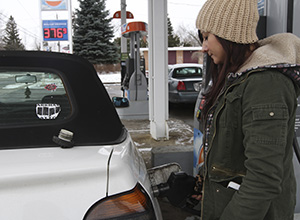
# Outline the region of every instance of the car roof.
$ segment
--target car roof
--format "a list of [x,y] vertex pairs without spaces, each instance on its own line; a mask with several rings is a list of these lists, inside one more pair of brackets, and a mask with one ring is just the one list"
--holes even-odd
[[[26,146],[28,147],[55,146],[52,140],[53,136],[58,135],[61,129],[66,129],[73,132],[75,145],[83,146],[84,145],[93,145],[116,144],[125,140],[127,132],[121,122],[108,94],[92,64],[79,56],[67,54],[36,51],[0,51],[0,68],[4,69],[11,68],[21,69],[26,68],[30,68],[36,70],[49,70],[58,72],[63,80],[69,94],[73,109],[71,117],[65,120],[56,123],[55,120],[52,124],[41,123],[36,125],[28,126],[29,125],[10,127],[0,126],[1,142],[1,148],[14,148]],[[15,137],[17,133],[18,138]]]
[[183,64],[178,64],[168,65],[169,68],[173,68],[188,67],[198,67],[203,68],[203,64],[191,63],[181,63]]

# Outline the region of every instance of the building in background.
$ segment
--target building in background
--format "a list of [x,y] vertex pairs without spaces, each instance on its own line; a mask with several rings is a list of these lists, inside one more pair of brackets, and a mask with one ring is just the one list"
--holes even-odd
[[[168,48],[168,64],[170,65],[174,64],[189,63],[198,63],[202,64],[203,62],[203,53],[201,52],[202,48],[203,47],[171,47],[173,48]],[[145,65],[146,73],[148,70],[148,48],[140,48],[141,54],[145,60]]]

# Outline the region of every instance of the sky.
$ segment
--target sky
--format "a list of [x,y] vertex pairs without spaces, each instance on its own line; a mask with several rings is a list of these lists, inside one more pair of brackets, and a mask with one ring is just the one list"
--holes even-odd
[[[40,0],[9,0],[5,1],[1,1],[0,13],[4,14],[0,18],[0,28],[4,29],[9,16],[13,16],[17,24],[20,36],[27,49],[35,49],[37,44],[41,41],[41,19],[44,20],[67,19],[68,17],[67,12],[52,12],[44,11],[40,13]],[[193,30],[195,27],[195,20],[199,11],[206,0],[168,0],[168,14],[175,32],[179,30],[183,26],[189,30]],[[126,9],[134,14],[134,19],[128,19],[127,22],[138,21],[142,21],[148,23],[148,0],[126,0]],[[110,17],[117,11],[120,10],[120,0],[106,0],[106,9],[110,11]],[[115,28],[115,36],[119,37],[121,32],[119,27],[121,23],[120,19],[113,19],[112,24]],[[80,6],[77,0],[73,0],[71,2],[73,11]]]

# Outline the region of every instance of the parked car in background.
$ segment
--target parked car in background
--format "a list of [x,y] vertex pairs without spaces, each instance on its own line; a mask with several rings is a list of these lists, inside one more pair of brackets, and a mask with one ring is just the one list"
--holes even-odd
[[201,89],[202,78],[203,66],[202,64],[176,64],[174,65],[169,65],[168,68],[169,69],[168,76],[168,80],[169,102],[171,103],[195,103],[197,99],[199,92]]
[[157,201],[153,196],[149,179],[143,159],[134,144],[127,130],[122,124],[109,96],[92,65],[85,60],[74,55],[47,52],[19,51],[0,51],[0,184],[1,206],[0,219],[29,220],[35,219],[52,220],[81,219],[85,220],[98,219],[162,219],[160,209]]

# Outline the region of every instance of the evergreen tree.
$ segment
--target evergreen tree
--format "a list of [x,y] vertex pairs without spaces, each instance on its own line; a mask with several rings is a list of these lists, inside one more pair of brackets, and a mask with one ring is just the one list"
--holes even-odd
[[[118,49],[118,53],[121,54],[121,37],[116,37],[113,42],[116,46]],[[130,42],[131,41],[127,40],[127,52],[130,51]]]
[[111,24],[112,18],[108,18],[109,14],[109,11],[105,9],[105,0],[79,0],[79,9],[77,9],[75,13],[74,32],[74,39],[73,37],[74,45],[74,53],[87,59],[94,64],[110,64],[117,63],[119,59],[119,54],[117,54],[117,49],[116,45],[112,42],[113,34],[113,28]]
[[172,32],[174,32],[169,16],[168,18],[167,16],[168,34],[168,47],[176,47],[180,46],[180,38]]
[[0,50],[4,50],[3,36],[4,30],[4,24],[3,20],[4,21],[3,17],[4,17],[2,13],[0,11]]
[[25,47],[21,42],[17,28],[17,25],[13,17],[11,15],[6,25],[6,27],[4,31],[4,35],[3,39],[4,49],[9,50],[25,50]]

